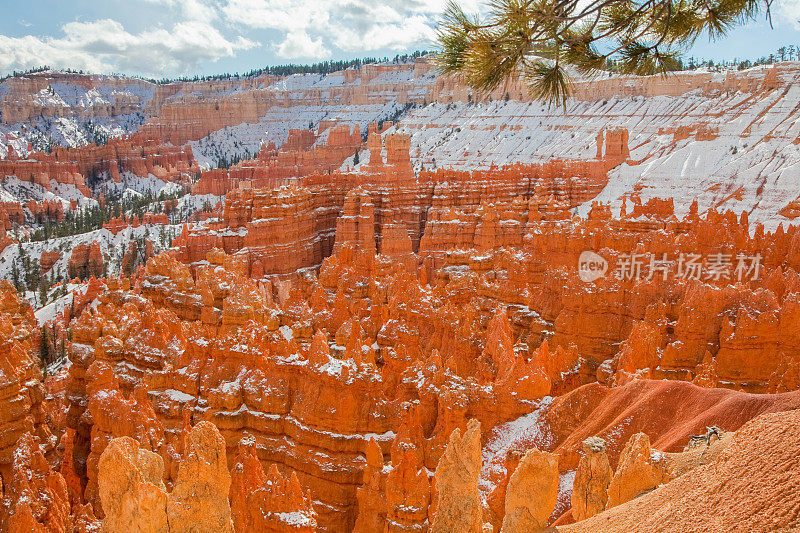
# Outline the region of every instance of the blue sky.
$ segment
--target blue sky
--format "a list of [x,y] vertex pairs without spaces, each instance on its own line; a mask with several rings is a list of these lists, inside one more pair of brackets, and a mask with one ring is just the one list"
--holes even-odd
[[[388,56],[432,47],[436,22],[447,0],[99,0],[1,0],[3,16],[0,20],[0,75],[45,64],[57,68],[71,68],[104,73],[114,72],[158,77],[245,71],[269,65],[372,56]],[[686,55],[713,59],[754,58],[772,53],[780,46],[800,44],[800,0],[777,0],[773,6],[773,30],[761,19],[736,30],[726,39],[714,43],[700,42]],[[470,12],[484,3],[479,0],[461,0],[461,4]]]

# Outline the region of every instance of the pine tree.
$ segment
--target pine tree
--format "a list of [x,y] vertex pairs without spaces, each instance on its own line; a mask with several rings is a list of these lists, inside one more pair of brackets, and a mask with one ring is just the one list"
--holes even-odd
[[46,277],[41,277],[39,281],[39,297],[40,303],[43,307],[47,303],[47,299],[49,287],[49,283]]
[[19,271],[15,260],[12,264],[12,270],[11,274],[12,278],[12,283],[17,291],[21,293],[22,289],[20,282]]
[[47,365],[51,362],[50,357],[50,346],[49,333],[46,326],[42,326],[40,355],[42,363],[46,373]]
[[360,161],[359,152],[360,151],[356,150],[353,159],[353,164],[354,166],[359,164]]
[[526,80],[533,97],[565,105],[571,86],[568,67],[583,73],[592,73],[604,68],[608,59],[614,57],[620,72],[639,75],[664,74],[679,67],[679,51],[689,47],[704,34],[711,40],[724,36],[731,29],[755,17],[762,10],[770,20],[770,0],[589,0],[585,2],[554,0],[492,0],[486,9],[487,17],[469,17],[454,0],[449,3],[438,29],[439,52],[435,59],[443,73],[461,76],[473,89],[487,93],[501,86],[518,73]]

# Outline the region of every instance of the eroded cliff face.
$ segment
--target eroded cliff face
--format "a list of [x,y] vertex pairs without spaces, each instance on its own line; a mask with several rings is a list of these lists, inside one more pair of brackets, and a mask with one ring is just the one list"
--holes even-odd
[[[477,527],[512,528],[563,513],[570,498],[564,483],[546,481],[580,469],[584,508],[574,518],[584,518],[654,486],[653,477],[639,475],[638,457],[652,454],[622,451],[628,437],[641,430],[668,452],[685,443],[689,435],[715,424],[732,431],[757,413],[796,404],[797,394],[762,395],[703,388],[688,382],[713,365],[718,385],[760,393],[798,389],[786,375],[793,362],[759,360],[753,366],[726,366],[719,353],[735,338],[736,322],[685,320],[683,315],[702,312],[734,318],[739,308],[791,313],[794,255],[776,255],[791,248],[794,231],[750,235],[739,218],[714,214],[677,221],[671,214],[657,214],[610,220],[599,207],[587,221],[543,215],[537,203],[512,203],[534,209],[519,223],[526,231],[516,251],[501,241],[444,253],[413,252],[409,234],[379,254],[376,211],[369,184],[361,184],[346,195],[331,251],[318,270],[257,276],[241,256],[212,248],[195,261],[188,229],[175,251],[150,259],[128,288],[113,279],[96,289],[91,312],[85,311],[73,323],[67,425],[75,431],[73,463],[98,517],[103,515],[97,462],[111,437],[131,436],[163,460],[165,488],[175,484],[186,446],[181,436],[188,424],[203,420],[216,424],[226,443],[226,454],[242,465],[258,461],[267,477],[292,486],[294,506],[311,511],[319,530],[426,529],[436,524],[440,493],[434,476],[455,430],[467,431],[470,418],[479,421],[485,439],[538,413],[540,441],[529,443],[559,458],[550,468],[546,454],[513,478],[519,467],[502,459],[497,470],[483,470],[477,488],[503,484],[503,497],[482,493]],[[763,257],[762,278],[741,281],[732,292],[724,280],[599,279],[589,284],[578,278],[578,255],[589,245],[611,258],[610,273],[618,267],[611,249],[679,250],[707,243],[731,243]],[[516,489],[522,476],[541,477],[542,493],[558,495],[546,511],[527,505]],[[594,435],[605,438],[609,463],[583,467],[583,440]],[[244,529],[257,518],[243,513],[247,501],[237,494],[233,523]],[[720,309],[695,304],[698,292],[732,296],[712,299]],[[229,195],[231,210],[240,196],[254,202],[262,192],[252,190]],[[667,355],[694,346],[695,358]],[[263,195],[290,206],[295,196]],[[673,407],[654,416],[654,404],[663,402]],[[610,464],[616,473],[612,481],[602,465]],[[722,411],[734,401],[748,407]],[[254,505],[269,508],[267,495]],[[279,530],[278,515],[266,521]],[[760,345],[748,334],[750,350]],[[138,419],[113,414],[135,412]],[[510,500],[515,514],[506,520]],[[772,329],[765,346],[775,342]],[[297,235],[286,230],[269,235]]]
[[[798,526],[793,484],[783,493],[775,470],[794,472],[789,456],[775,450],[777,439],[796,447],[797,435],[785,427],[800,406],[798,311],[800,233],[792,226],[768,228],[732,211],[702,210],[698,201],[681,213],[675,199],[628,194],[620,206],[594,201],[636,157],[628,129],[595,130],[589,155],[483,169],[414,169],[412,136],[374,126],[364,144],[357,130],[332,123],[313,131],[296,128],[282,147],[266,145],[256,159],[200,178],[195,187],[226,198],[200,223],[185,226],[169,252],[131,251],[149,258],[129,276],[92,277],[67,311],[54,317],[56,339],[64,341],[68,362],[42,382],[42,328],[8,282],[0,288],[0,336],[6,409],[0,412],[0,470],[4,488],[0,521],[33,530],[370,531],[527,531],[566,526],[614,530],[616,521],[644,515],[690,481],[700,502],[691,513],[707,512],[715,484],[701,475],[716,467],[729,479],[772,469],[751,513],[785,528]],[[64,262],[99,274],[98,246],[88,245],[43,262]],[[197,108],[224,101],[234,113],[259,113],[224,95],[225,85],[208,86]],[[200,118],[193,127],[162,126],[175,140],[206,134]],[[664,136],[713,138],[712,129],[678,129]],[[120,218],[107,222],[107,232],[118,235],[140,221]],[[715,92],[713,79],[679,78],[680,84]],[[396,78],[401,69],[365,70],[371,81]],[[642,94],[682,94],[679,89],[645,87]],[[679,528],[681,513],[669,500],[672,513],[664,523]],[[365,156],[356,167],[344,162],[355,148]],[[732,502],[719,516],[739,518],[740,512]],[[684,452],[693,435],[709,438]],[[348,98],[374,98],[354,87]],[[769,437],[761,445],[752,439],[759,430]],[[773,90],[744,84],[741,91]]]

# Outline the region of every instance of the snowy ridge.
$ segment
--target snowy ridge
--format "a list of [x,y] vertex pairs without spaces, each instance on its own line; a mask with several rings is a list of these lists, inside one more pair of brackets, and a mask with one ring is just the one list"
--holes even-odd
[[[67,237],[54,238],[44,241],[25,242],[7,246],[0,254],[0,279],[12,279],[12,264],[20,268],[20,250],[30,258],[38,259],[44,251],[58,251],[61,255],[47,275],[56,278],[69,279],[68,264],[72,252],[76,245],[98,243],[109,272],[120,272],[122,256],[128,248],[128,243],[137,239],[148,239],[152,241],[154,254],[158,254],[166,249],[171,238],[177,237],[182,229],[182,225],[142,225],[138,227],[126,227],[115,235],[105,228]],[[33,302],[34,294],[29,291],[25,296]]]
[[[630,135],[631,162],[610,171],[608,184],[597,199],[620,209],[623,197],[637,192],[644,203],[652,197],[674,198],[678,216],[687,212],[692,202],[697,198],[701,212],[711,208],[749,212],[751,221],[763,222],[768,230],[793,221],[779,213],[787,204],[800,197],[800,185],[795,178],[800,170],[800,103],[800,69],[795,66],[783,76],[791,78],[785,88],[757,93],[722,91],[708,96],[695,90],[679,96],[637,96],[605,98],[594,101],[570,99],[565,110],[535,102],[499,101],[484,103],[435,103],[411,110],[398,124],[397,131],[411,134],[411,155],[417,169],[450,167],[466,170],[488,168],[492,165],[539,162],[556,158],[589,159],[595,156],[597,134],[607,128],[627,128]],[[588,212],[590,203],[580,208],[582,216]],[[675,134],[679,127],[686,131],[683,135]]]

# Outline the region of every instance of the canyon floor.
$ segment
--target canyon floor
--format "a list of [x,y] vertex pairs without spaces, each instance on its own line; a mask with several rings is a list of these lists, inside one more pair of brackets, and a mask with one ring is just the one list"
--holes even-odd
[[257,76],[156,84],[133,78],[44,71],[0,80],[0,395],[0,531],[264,531],[277,532],[786,531],[800,528],[800,186],[800,63],[786,62],[744,70],[686,71],[665,78],[604,75],[578,80],[564,109],[531,101],[519,81],[482,99],[452,79],[439,77],[426,57],[363,66],[325,75]]

